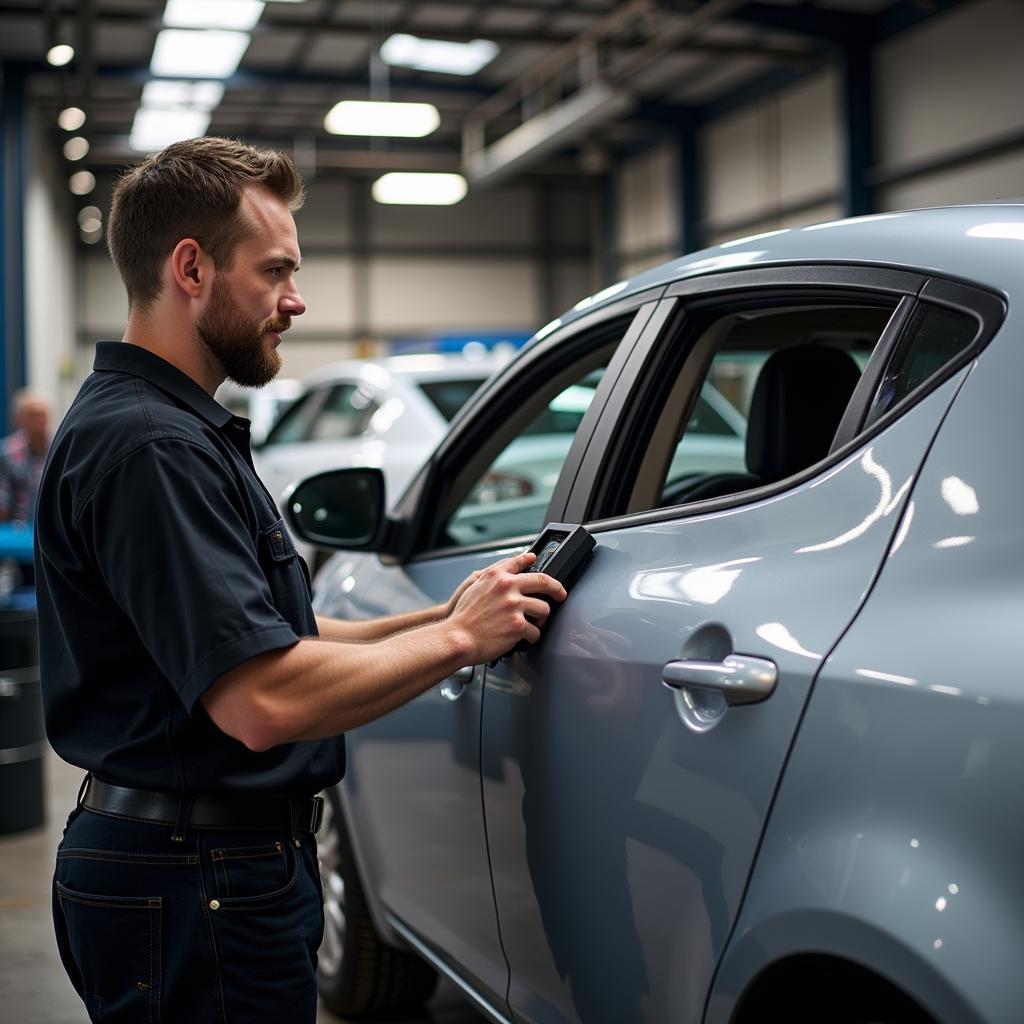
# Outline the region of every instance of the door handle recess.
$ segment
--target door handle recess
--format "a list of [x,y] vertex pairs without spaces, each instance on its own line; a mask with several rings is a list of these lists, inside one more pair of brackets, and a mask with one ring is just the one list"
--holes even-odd
[[663,683],[673,689],[692,689],[716,691],[723,695],[728,705],[732,706],[759,702],[768,698],[774,690],[778,675],[777,665],[770,660],[734,653],[719,662],[692,660],[678,660],[667,663],[662,670]]
[[461,697],[467,685],[472,681],[476,666],[464,666],[443,681],[440,688],[441,695],[448,700],[453,701]]

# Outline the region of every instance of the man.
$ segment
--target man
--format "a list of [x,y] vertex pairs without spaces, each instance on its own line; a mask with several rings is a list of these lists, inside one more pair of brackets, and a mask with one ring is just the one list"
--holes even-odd
[[13,395],[15,432],[0,441],[0,521],[27,523],[32,521],[38,487],[50,441],[50,407],[45,397],[24,388]]
[[258,387],[279,371],[281,336],[305,307],[294,282],[301,258],[291,212],[301,204],[302,185],[287,157],[217,138],[178,143],[126,173],[116,187],[108,223],[109,250],[129,293],[129,316],[123,342],[98,345],[95,365],[55,437],[41,486],[36,532],[42,676],[48,736],[57,753],[90,772],[59,849],[54,885],[54,923],[63,963],[94,1021],[312,1022],[315,1015],[315,958],[323,923],[316,858],[317,791],[338,781],[344,770],[343,732],[389,712],[464,666],[497,658],[521,639],[536,640],[549,607],[542,598],[565,599],[561,584],[540,574],[519,574],[533,556],[508,558],[464,582],[445,606],[365,623],[313,618],[306,571],[250,461],[247,425],[211,399],[223,379]]

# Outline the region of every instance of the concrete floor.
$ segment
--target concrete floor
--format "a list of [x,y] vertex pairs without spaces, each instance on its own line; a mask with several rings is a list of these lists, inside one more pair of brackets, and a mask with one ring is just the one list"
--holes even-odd
[[[0,836],[0,1020],[28,1024],[87,1024],[87,1017],[60,964],[53,937],[50,910],[50,890],[54,852],[67,815],[76,797],[82,773],[51,754],[46,763],[48,806],[45,826],[19,835]],[[442,983],[431,1001],[427,1015],[414,1021],[391,1022],[394,1024],[485,1024],[485,1019],[473,1010],[450,984]],[[319,1024],[338,1024],[337,1019],[322,1008],[318,1017]]]

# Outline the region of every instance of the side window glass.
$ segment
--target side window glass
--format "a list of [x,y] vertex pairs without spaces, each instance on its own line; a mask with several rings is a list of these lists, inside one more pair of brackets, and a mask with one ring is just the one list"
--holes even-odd
[[308,432],[307,441],[329,441],[357,437],[365,431],[377,407],[368,388],[349,384],[335,385],[313,419]]
[[894,305],[772,307],[708,316],[690,328],[692,334],[677,341],[685,353],[675,378],[664,381],[660,409],[628,503],[629,512],[713,499],[774,483],[803,470],[826,456],[863,369],[893,312]]
[[311,391],[295,400],[284,412],[272,429],[264,442],[265,446],[293,443],[304,440],[311,420],[325,397],[324,389]]
[[441,533],[440,544],[447,546],[468,546],[506,537],[515,537],[539,532],[544,526],[547,507],[578,428],[593,399],[611,353],[606,349],[599,365],[595,366],[593,358],[566,382],[559,382],[553,394],[537,396],[524,422],[482,473],[477,475],[465,496],[458,502]]
[[979,322],[967,314],[923,303],[915,310],[903,338],[891,356],[866,417],[864,425],[866,429],[903,399],[920,387],[972,344],[980,328]]

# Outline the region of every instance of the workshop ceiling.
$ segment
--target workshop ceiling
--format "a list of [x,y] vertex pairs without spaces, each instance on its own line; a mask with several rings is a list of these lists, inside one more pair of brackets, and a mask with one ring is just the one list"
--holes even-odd
[[[646,144],[679,124],[760,85],[796,77],[836,59],[850,40],[877,37],[884,18],[912,5],[903,0],[822,0],[798,3],[668,0],[442,0],[433,3],[408,0],[268,0],[236,72],[225,80],[223,97],[213,111],[207,132],[292,149],[308,168],[370,174],[383,168],[449,170],[465,168],[467,147],[488,147],[535,119],[536,130],[519,133],[509,165],[518,173],[601,173],[616,152]],[[66,105],[82,107],[89,117],[83,131],[92,149],[79,166],[101,171],[139,158],[128,141],[164,13],[165,0],[0,0],[0,55],[6,79],[21,74],[33,103],[54,120]],[[327,111],[340,100],[370,98],[430,102],[438,108],[441,127],[422,139],[373,139],[328,134],[323,124]],[[476,74],[468,77],[382,65],[374,54],[393,33],[453,41],[490,40],[500,49],[494,60]],[[76,58],[64,68],[49,68],[43,55],[60,41],[75,46]],[[568,104],[596,82],[611,96],[584,96],[585,114]],[[480,175],[503,171],[497,156]],[[533,149],[539,135],[548,143]]]

